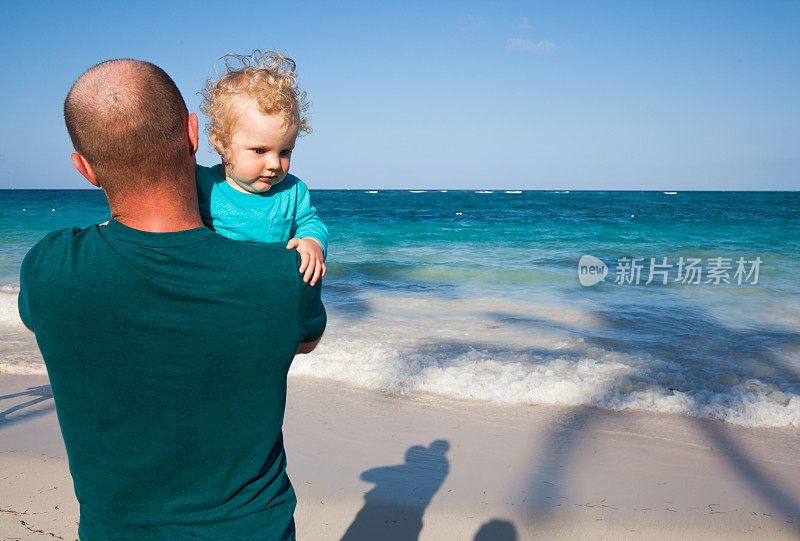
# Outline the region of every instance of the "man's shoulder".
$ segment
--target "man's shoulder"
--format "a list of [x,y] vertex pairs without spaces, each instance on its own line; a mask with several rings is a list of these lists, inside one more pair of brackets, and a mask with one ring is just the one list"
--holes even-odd
[[65,228],[52,231],[43,237],[37,244],[45,245],[54,243],[70,241],[75,238],[85,234],[95,228],[99,227],[98,223],[84,228],[76,227]]
[[99,226],[96,225],[85,228],[74,227],[61,229],[50,232],[37,242],[29,251],[26,257],[34,257],[48,254],[48,250],[58,249],[69,245],[75,242],[76,240],[89,234],[90,230]]
[[58,274],[72,254],[77,253],[75,247],[80,244],[82,239],[90,235],[99,226],[95,225],[85,228],[72,227],[53,231],[47,234],[30,249],[24,258],[20,270],[20,276],[21,282],[31,283],[35,280],[51,280],[53,273]]
[[[290,250],[286,248],[286,242],[255,242],[228,238],[215,232],[212,246],[206,246],[202,248],[211,252],[208,256],[229,260],[231,265],[250,270],[246,273],[260,272],[260,265],[267,264],[283,266],[290,269],[294,269],[296,261],[299,261],[299,255],[295,249]],[[254,268],[259,268],[256,272]]]

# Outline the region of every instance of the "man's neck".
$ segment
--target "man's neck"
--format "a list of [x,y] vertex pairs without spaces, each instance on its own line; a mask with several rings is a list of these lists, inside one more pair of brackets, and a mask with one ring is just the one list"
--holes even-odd
[[145,197],[136,197],[128,195],[111,203],[111,218],[131,228],[151,232],[177,232],[202,227],[203,223],[199,213],[196,193],[188,197],[165,194],[159,195],[149,194]]

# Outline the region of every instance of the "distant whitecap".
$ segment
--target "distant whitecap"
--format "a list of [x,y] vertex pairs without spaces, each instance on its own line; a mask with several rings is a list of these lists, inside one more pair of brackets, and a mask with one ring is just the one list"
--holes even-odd
[[519,190],[506,190],[505,193],[510,194],[518,194],[523,193]]

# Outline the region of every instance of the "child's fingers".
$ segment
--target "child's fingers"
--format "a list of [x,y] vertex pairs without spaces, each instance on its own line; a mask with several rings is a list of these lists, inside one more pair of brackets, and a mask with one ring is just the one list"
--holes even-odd
[[314,274],[316,266],[317,266],[317,262],[315,258],[311,258],[309,265],[305,272],[304,278],[304,282],[308,282]]
[[311,283],[312,286],[316,285],[317,281],[321,278],[321,276],[323,273],[323,269],[324,265],[320,262],[318,260],[315,270]]
[[314,277],[312,280],[311,285],[315,285],[317,281],[321,278],[325,276],[326,272],[326,267],[323,261],[318,262]]
[[286,247],[288,249],[292,249],[296,248],[299,244],[299,240],[295,238],[289,240]]
[[[300,252],[301,256],[301,265],[299,269],[300,273],[306,272],[310,262],[310,257],[308,253],[306,252]],[[304,276],[304,281],[308,281],[306,280]]]
[[311,279],[310,285],[314,286],[319,278],[320,277],[321,269],[321,262],[317,259],[314,269],[313,275]]

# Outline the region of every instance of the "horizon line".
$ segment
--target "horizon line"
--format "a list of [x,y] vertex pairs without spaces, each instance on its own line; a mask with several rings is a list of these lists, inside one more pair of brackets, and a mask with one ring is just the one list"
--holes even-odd
[[[309,187],[309,191],[335,191],[350,192],[354,191],[378,193],[392,191],[406,192],[410,191],[419,192],[464,192],[503,193],[507,191],[514,192],[559,192],[563,193],[576,192],[662,192],[686,193],[713,192],[736,193],[742,192],[751,193],[798,193],[800,189],[791,190],[787,189],[738,189],[734,190],[716,189],[645,189],[647,190],[624,188],[594,189],[552,188],[537,188],[533,189],[517,188],[394,188],[313,188]],[[100,188],[85,187],[87,188],[0,188],[0,191],[92,191],[103,192]]]

